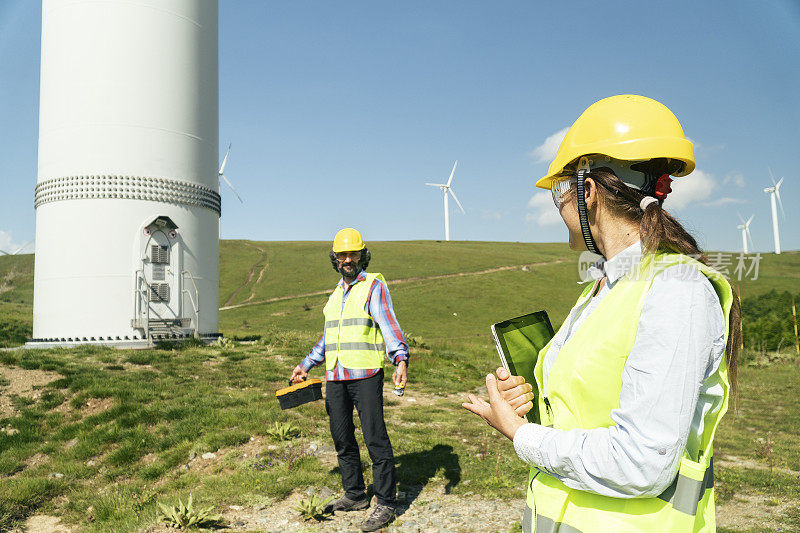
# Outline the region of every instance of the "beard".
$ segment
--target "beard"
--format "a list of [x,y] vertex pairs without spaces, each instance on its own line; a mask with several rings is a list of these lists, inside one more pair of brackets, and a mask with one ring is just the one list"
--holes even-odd
[[358,274],[359,270],[357,265],[351,262],[347,262],[340,265],[340,272],[344,275],[348,277],[354,277]]

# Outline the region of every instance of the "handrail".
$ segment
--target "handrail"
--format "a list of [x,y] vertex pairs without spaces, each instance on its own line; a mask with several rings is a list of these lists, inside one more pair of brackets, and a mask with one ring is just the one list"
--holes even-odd
[[[144,269],[140,269],[136,271],[136,285],[135,292],[137,296],[136,302],[139,309],[136,309],[137,318],[141,318],[143,314],[145,319],[144,326],[144,338],[149,340],[150,336],[149,326],[150,320],[150,307],[149,302],[150,292],[152,289],[151,285],[148,283],[144,275]],[[145,285],[144,289],[140,289],[138,286],[140,281]],[[142,302],[144,301],[145,312],[141,312]],[[144,300],[142,300],[142,296],[144,296]]]
[[[150,315],[151,307],[149,301],[152,286],[148,282],[144,274],[144,269],[138,269],[135,273],[135,286],[134,290],[135,298],[135,306],[134,311],[137,322],[143,319],[144,339],[150,339]],[[199,302],[199,290],[193,275],[188,269],[181,272],[181,280],[188,277],[192,284],[194,291],[194,297],[189,289],[183,288],[183,283],[181,283],[181,294],[187,294],[194,312],[194,336],[199,339],[199,329],[200,325],[199,318],[200,311]]]
[[195,338],[199,338],[199,329],[200,325],[199,318],[199,292],[193,274],[187,270],[182,270],[181,275],[182,279],[188,276],[192,283],[195,293],[195,298],[192,298],[192,296],[188,289],[182,288],[182,293],[186,293],[189,297],[191,303],[195,312],[195,323],[194,334]]

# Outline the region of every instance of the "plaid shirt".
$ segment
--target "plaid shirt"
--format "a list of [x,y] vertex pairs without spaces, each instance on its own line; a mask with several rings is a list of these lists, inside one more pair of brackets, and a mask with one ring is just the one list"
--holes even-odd
[[[408,361],[408,347],[393,310],[388,288],[382,281],[374,279],[365,309],[379,327],[383,336],[389,360],[395,365],[402,361]],[[370,369],[349,369],[343,366],[338,359],[335,368],[326,372],[326,381],[341,381],[367,378],[377,374],[380,368]],[[305,371],[323,363],[325,358],[325,334],[299,365]],[[365,281],[366,277],[362,270],[357,276],[352,285],[346,286],[342,278],[338,284],[343,290],[342,307],[345,303],[351,287],[357,283]]]

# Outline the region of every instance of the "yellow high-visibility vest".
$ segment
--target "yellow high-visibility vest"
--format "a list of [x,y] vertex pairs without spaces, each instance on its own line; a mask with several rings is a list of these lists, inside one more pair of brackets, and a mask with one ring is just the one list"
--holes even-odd
[[323,310],[325,321],[325,354],[327,371],[333,370],[338,359],[346,369],[369,369],[382,368],[385,354],[385,343],[379,327],[373,320],[366,309],[371,287],[375,279],[386,282],[380,273],[365,273],[366,279],[355,284],[350,288],[346,301],[342,306],[344,291],[338,284]]
[[[611,410],[618,408],[623,369],[635,340],[643,303],[656,275],[671,266],[678,265],[699,270],[710,280],[719,298],[725,319],[726,341],[729,330],[728,316],[733,300],[730,284],[719,272],[687,256],[676,254],[657,253],[645,255],[640,264],[618,282],[560,350],[548,377],[547,390],[542,390],[543,373],[542,365],[550,344],[541,349],[535,371],[542,424],[562,430],[612,427]],[[618,498],[570,488],[554,477],[534,467],[530,472],[525,513],[523,519],[523,531],[541,533],[585,533],[600,532],[633,533],[715,531],[712,447],[715,431],[728,406],[729,385],[726,361],[723,357],[717,371],[724,390],[723,402],[718,408],[705,414],[699,457],[692,457],[684,450],[674,482],[665,492],[655,497]],[[578,306],[590,297],[593,286],[588,286],[579,298]]]

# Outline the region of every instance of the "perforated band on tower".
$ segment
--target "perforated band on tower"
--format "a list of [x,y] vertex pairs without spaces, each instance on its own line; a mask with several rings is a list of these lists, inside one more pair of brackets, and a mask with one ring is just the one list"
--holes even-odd
[[93,175],[54,178],[43,181],[36,186],[34,207],[38,208],[42,204],[56,201],[86,199],[127,199],[153,201],[201,207],[214,211],[217,215],[221,215],[221,197],[216,191],[196,183],[165,178],[129,176]]

